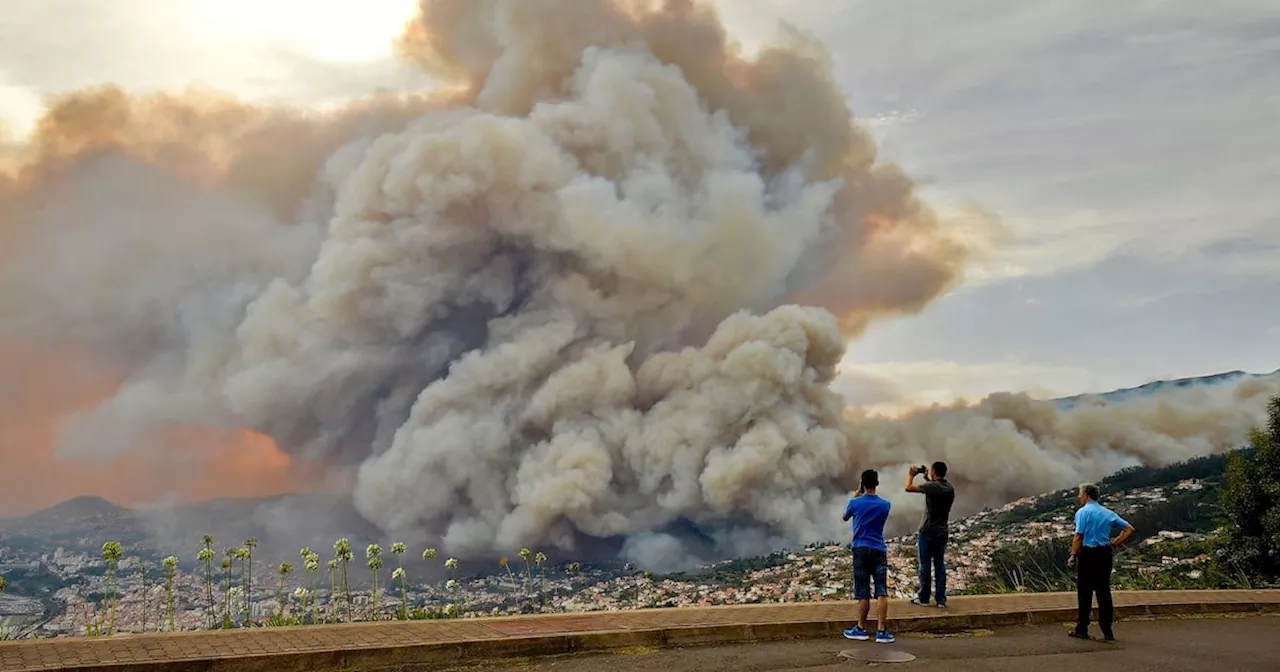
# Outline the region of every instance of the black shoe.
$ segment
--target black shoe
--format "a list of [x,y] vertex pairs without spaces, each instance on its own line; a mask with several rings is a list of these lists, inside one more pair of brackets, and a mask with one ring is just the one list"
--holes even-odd
[[1115,641],[1115,637],[1113,633],[1104,633],[1103,636],[1103,640],[1106,641]]
[[1091,639],[1087,633],[1083,633],[1073,630],[1068,633],[1069,637],[1080,639],[1087,640]]

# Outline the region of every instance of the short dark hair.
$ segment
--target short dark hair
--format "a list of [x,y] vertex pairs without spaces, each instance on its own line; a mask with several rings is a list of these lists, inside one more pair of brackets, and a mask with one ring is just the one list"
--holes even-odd
[[937,461],[932,464],[932,469],[938,478],[945,478],[947,473],[947,466],[945,462]]
[[1080,490],[1089,500],[1098,501],[1100,497],[1099,489],[1097,485],[1090,483],[1080,485]]
[[878,485],[878,472],[873,469],[868,469],[862,472],[860,480],[861,486],[863,490],[868,490],[875,489]]

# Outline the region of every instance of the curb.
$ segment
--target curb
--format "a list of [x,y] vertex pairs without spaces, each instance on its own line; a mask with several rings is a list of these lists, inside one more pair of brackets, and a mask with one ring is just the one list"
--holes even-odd
[[[232,649],[227,657],[212,659],[123,662],[66,666],[56,669],[85,672],[425,672],[457,665],[506,658],[532,657],[635,648],[655,648],[736,644],[756,642],[838,637],[848,622],[843,620],[800,620],[776,623],[707,625],[549,634],[404,646],[357,647],[345,650],[282,651],[266,655],[239,655]],[[942,632],[1024,625],[1040,625],[1075,621],[1075,608],[1014,609],[1003,613],[920,615],[891,619],[896,632]],[[1220,614],[1280,614],[1280,602],[1200,602],[1116,606],[1116,620]]]

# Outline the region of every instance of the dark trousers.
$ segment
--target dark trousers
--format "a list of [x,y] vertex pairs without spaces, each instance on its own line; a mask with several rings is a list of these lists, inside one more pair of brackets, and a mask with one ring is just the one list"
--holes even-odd
[[935,584],[934,596],[938,604],[946,604],[946,571],[945,554],[948,538],[948,531],[944,529],[935,531],[919,531],[917,545],[919,565],[918,601],[922,604],[929,603],[931,576]]
[[1078,614],[1076,632],[1087,634],[1094,595],[1096,594],[1098,607],[1098,622],[1104,637],[1112,634],[1114,610],[1110,585],[1113,563],[1112,548],[1106,547],[1083,547],[1077,558],[1077,574]]

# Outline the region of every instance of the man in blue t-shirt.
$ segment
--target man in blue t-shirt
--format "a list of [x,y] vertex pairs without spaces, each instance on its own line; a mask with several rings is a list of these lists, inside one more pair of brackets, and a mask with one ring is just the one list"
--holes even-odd
[[[1068,565],[1077,569],[1078,618],[1076,628],[1069,633],[1072,637],[1087,639],[1093,596],[1097,596],[1099,616],[1098,621],[1105,641],[1113,641],[1113,604],[1110,587],[1113,564],[1113,548],[1123,544],[1134,532],[1134,527],[1114,512],[1099,503],[1099,489],[1095,484],[1087,483],[1080,486],[1077,497],[1082,507],[1075,514],[1075,530]],[[1110,535],[1117,529],[1121,531],[1114,540]]]
[[852,520],[852,539],[854,598],[861,604],[858,624],[843,633],[846,638],[864,641],[870,639],[867,622],[872,594],[871,585],[874,580],[874,593],[877,600],[877,632],[874,639],[878,643],[892,643],[895,637],[887,631],[888,602],[887,579],[887,551],[883,531],[891,507],[891,503],[877,495],[878,473],[870,469],[862,472],[859,488],[847,505],[843,518],[846,522]]

